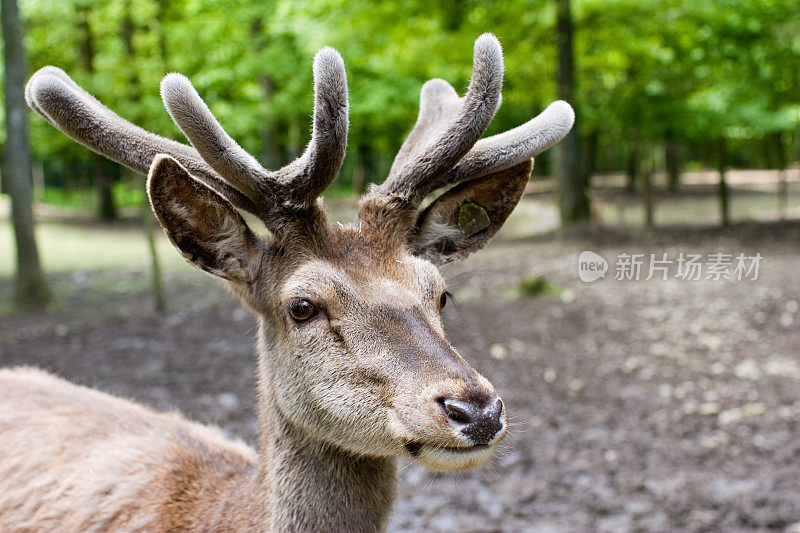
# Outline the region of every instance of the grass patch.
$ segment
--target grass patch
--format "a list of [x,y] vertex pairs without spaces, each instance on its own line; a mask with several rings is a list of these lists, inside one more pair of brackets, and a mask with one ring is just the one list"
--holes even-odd
[[[80,270],[100,270],[137,267],[148,271],[150,262],[144,232],[137,228],[123,228],[110,226],[100,227],[86,227],[47,222],[37,224],[36,235],[43,268],[46,273],[56,273]],[[15,248],[10,220],[1,220],[0,225],[0,249],[7,253],[0,253],[0,277],[12,277],[15,270]],[[164,269],[190,268],[169,243],[161,231],[157,231],[157,249]]]
[[520,297],[533,298],[545,296],[554,297],[560,297],[563,291],[561,287],[549,281],[543,276],[524,276],[517,284],[517,292]]

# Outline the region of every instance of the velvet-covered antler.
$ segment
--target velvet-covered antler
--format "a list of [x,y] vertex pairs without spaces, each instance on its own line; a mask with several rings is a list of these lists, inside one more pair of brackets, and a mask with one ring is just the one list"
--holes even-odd
[[[474,42],[473,73],[467,93],[462,99],[445,80],[433,79],[423,85],[417,122],[400,149],[385,182],[373,188],[361,201],[359,211],[360,220],[370,230],[384,235],[384,241],[395,247],[399,242],[413,253],[439,264],[464,257],[483,246],[501,227],[523,194],[532,166],[531,159],[566,136],[574,122],[574,113],[568,103],[559,101],[553,103],[537,117],[512,130],[479,141],[499,106],[504,66],[500,44],[492,34],[483,34]],[[419,213],[418,208],[428,193],[445,186],[451,187]]]
[[295,161],[276,171],[265,170],[224,131],[187,79],[179,74],[168,74],[162,82],[161,91],[163,100],[172,117],[194,146],[188,146],[151,133],[119,117],[82,89],[62,70],[50,66],[42,68],[32,76],[26,88],[26,98],[30,107],[67,135],[89,148],[142,174],[146,175],[156,154],[167,154],[179,161],[188,171],[229,200],[237,207],[260,217],[271,230],[281,225],[276,219],[314,206],[317,197],[333,181],[341,166],[346,149],[348,118],[348,95],[343,61],[338,53],[330,48],[322,48],[314,58],[315,101],[312,138],[305,152]]
[[492,34],[483,34],[475,41],[472,78],[466,96],[460,99],[455,90],[445,80],[433,79],[424,84],[421,91],[419,116],[414,127],[403,144],[394,161],[388,178],[383,184],[373,189],[372,195],[398,199],[415,209],[426,194],[438,188],[477,178],[509,168],[529,160],[559,141],[569,132],[574,121],[574,113],[567,102],[556,101],[537,117],[514,129],[488,138],[479,140],[496,112],[500,100],[503,72],[502,50],[497,39]]
[[499,103],[503,77],[503,64],[502,51],[496,38],[490,34],[483,34],[475,42],[473,60],[473,74],[465,98],[459,99],[454,90],[443,80],[435,79],[428,82],[423,86],[418,120],[396,157],[386,181],[374,190],[375,194],[401,198],[412,203],[418,203],[431,188],[431,183],[439,176],[451,169],[472,147],[484,133],[494,115]]
[[[556,143],[570,131],[575,115],[567,102],[554,102],[540,115],[515,129],[480,140],[500,104],[504,65],[500,44],[492,34],[483,34],[475,41],[472,77],[466,94],[462,99],[446,81],[433,78],[422,87],[418,120],[393,162],[388,178],[360,200],[359,217],[369,233],[378,231],[378,242],[402,247],[440,263],[463,256],[483,245],[500,228],[521,196],[531,168],[530,159]],[[312,221],[312,225],[298,225],[302,235],[313,231],[314,224],[325,220],[315,201],[336,176],[345,156],[348,122],[348,92],[343,61],[337,51],[324,47],[314,58],[315,99],[312,138],[305,152],[295,161],[276,171],[266,170],[226,133],[185,76],[169,73],[161,83],[161,96],[171,116],[192,144],[188,146],[150,133],[120,118],[75,84],[62,70],[47,66],[33,75],[25,91],[30,106],[64,133],[95,151],[144,174],[158,153],[173,157],[182,168],[241,209],[259,216],[273,233],[280,234],[297,220]],[[417,211],[426,194],[445,185],[451,188],[421,212]]]

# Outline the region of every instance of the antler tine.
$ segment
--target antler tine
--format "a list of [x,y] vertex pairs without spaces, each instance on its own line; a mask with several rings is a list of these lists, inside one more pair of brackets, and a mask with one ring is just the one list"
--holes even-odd
[[[459,108],[464,102],[464,98],[460,98],[454,88],[446,80],[435,78],[428,81],[423,85],[420,95],[420,109],[416,124],[409,134],[395,157],[389,174],[395,174],[413,155],[413,147],[430,142],[438,135],[447,124],[449,119],[457,113]],[[503,94],[499,95],[495,112],[499,109]]]
[[161,92],[163,101],[173,119],[206,162],[226,180],[244,193],[257,204],[262,204],[262,216],[268,216],[270,208],[278,201],[298,209],[312,205],[321,192],[330,185],[340,168],[346,151],[348,116],[347,87],[343,61],[337,52],[331,48],[324,48],[316,54],[314,62],[315,100],[312,139],[302,156],[278,171],[271,172],[266,170],[227,134],[186,77],[177,73],[168,74],[161,82]]
[[30,107],[58,129],[84,146],[141,174],[147,174],[151,163],[156,154],[163,153],[171,155],[180,161],[187,169],[230,200],[235,206],[250,212],[256,212],[256,206],[240,192],[226,183],[202,160],[197,152],[190,147],[151,133],[119,117],[82,89],[62,70],[48,65],[36,72],[26,85],[26,99]]
[[394,176],[414,155],[414,149],[431,143],[439,136],[451,118],[457,114],[459,109],[463,104],[464,99],[459,97],[454,88],[446,80],[435,78],[426,82],[421,88],[419,111],[417,121],[398,152],[393,161],[389,174]]
[[346,152],[349,110],[347,81],[344,63],[339,53],[331,47],[324,47],[315,54],[313,66],[315,95],[312,137],[304,153],[297,160],[276,172],[278,180],[287,186],[288,201],[300,207],[306,207],[312,205],[316,199],[333,181],[341,168]]
[[163,78],[160,87],[162,99],[169,114],[204,160],[229,183],[241,191],[257,204],[261,204],[264,196],[270,193],[263,188],[268,188],[270,183],[267,179],[267,173],[254,158],[237,144],[224,130],[192,85],[188,78],[178,73],[170,73]]
[[434,188],[484,176],[493,172],[504,170],[534,157],[554,145],[566,136],[574,125],[575,115],[573,109],[566,101],[555,101],[536,117],[513,129],[478,141],[472,149],[449,171],[434,183]]
[[[484,133],[494,115],[499,102],[503,76],[503,65],[502,50],[496,37],[488,33],[480,36],[475,42],[473,60],[473,75],[466,95],[456,106],[450,86],[440,80],[432,80],[425,85],[422,92],[420,115],[415,127],[398,155],[400,159],[394,163],[385,183],[375,188],[374,194],[397,197],[416,205],[433,187],[433,180],[448,170],[466,154]],[[458,111],[452,119],[447,120],[454,111]]]
[[38,104],[34,95],[34,88],[37,84],[33,82],[38,77],[47,75],[57,78],[74,89],[81,90],[65,72],[58,68],[53,66],[45,66],[35,73],[25,87],[25,98],[28,106],[48,121],[52,125],[58,129],[58,126]]

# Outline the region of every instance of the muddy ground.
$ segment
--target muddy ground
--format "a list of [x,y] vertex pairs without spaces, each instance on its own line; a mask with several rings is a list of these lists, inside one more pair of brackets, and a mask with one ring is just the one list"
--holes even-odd
[[[511,413],[511,429],[500,455],[486,468],[446,475],[431,473],[414,463],[402,462],[400,491],[390,531],[725,531],[800,530],[800,224],[739,225],[724,232],[678,228],[632,238],[602,231],[595,239],[563,242],[553,237],[500,240],[465,263],[446,268],[456,298],[445,314],[453,343],[497,386]],[[74,288],[58,309],[46,315],[8,315],[0,317],[0,366],[37,365],[79,383],[138,400],[159,410],[179,409],[192,418],[220,425],[233,435],[255,442],[253,321],[214,280],[186,269],[169,274],[170,311],[151,312],[145,273],[136,271],[82,272],[58,277],[57,284]],[[614,281],[613,260],[620,253],[716,253],[763,254],[758,281]],[[577,255],[589,248],[613,262],[607,279],[583,284],[576,276]],[[538,297],[521,297],[515,289],[521,278],[542,275],[554,286]],[[4,281],[1,297],[11,289]]]

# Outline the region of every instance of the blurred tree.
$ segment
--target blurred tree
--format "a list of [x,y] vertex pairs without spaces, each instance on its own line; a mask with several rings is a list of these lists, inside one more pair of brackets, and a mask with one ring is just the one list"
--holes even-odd
[[[150,259],[152,291],[154,310],[158,312],[166,310],[166,296],[164,292],[162,270],[156,244],[156,226],[147,195],[143,193],[141,209],[142,226]],[[125,0],[124,10],[120,26],[120,35],[122,40],[126,58],[132,63],[136,61],[136,50],[134,44],[134,36],[135,24],[132,12],[132,0]],[[132,91],[132,98],[134,102],[138,102],[141,88],[136,71],[131,71],[129,80]],[[163,31],[162,19],[165,15],[164,7],[160,1],[156,12],[158,32]],[[158,35],[158,49],[162,57],[166,57],[166,42],[163,35]],[[141,191],[146,191],[145,181],[141,180]]]
[[719,176],[718,188],[719,192],[721,226],[726,227],[730,224],[730,195],[726,177],[728,162],[728,156],[727,141],[725,137],[721,135],[717,138],[717,169]]
[[43,308],[50,300],[50,293],[41,269],[34,231],[34,221],[32,207],[31,163],[27,108],[24,97],[24,86],[26,79],[26,56],[23,44],[24,29],[20,18],[16,0],[2,0],[1,11],[4,52],[4,80],[6,131],[3,174],[4,189],[11,196],[13,225],[17,249],[16,262],[15,301],[23,307]]
[[669,192],[673,194],[678,192],[682,162],[681,157],[681,147],[676,140],[674,130],[668,128],[665,135],[664,158],[667,175],[667,187]]
[[[577,120],[572,132],[555,147],[556,175],[558,186],[559,209],[562,225],[588,222],[590,217],[590,209],[587,191],[587,177],[582,170],[581,149]],[[557,0],[557,14],[556,25],[558,56],[558,97],[570,102],[575,102],[575,82],[573,48],[573,27],[570,0]]]
[[[588,213],[587,189],[591,172],[628,171],[632,182],[641,181],[642,158],[651,154],[668,175],[667,188],[676,191],[684,165],[716,167],[717,138],[726,136],[730,165],[766,166],[765,153],[751,146],[793,132],[800,119],[800,4],[794,0],[557,0],[548,2],[451,0],[445,2],[342,0],[275,0],[266,4],[213,0],[141,0],[130,4],[135,56],[128,57],[120,32],[127,1],[65,0],[27,0],[23,6],[30,17],[30,56],[37,67],[50,63],[61,66],[114,110],[153,131],[182,138],[163,109],[156,87],[167,69],[185,73],[235,139],[269,167],[278,167],[300,150],[308,138],[312,91],[310,57],[320,46],[331,45],[342,51],[350,78],[351,121],[348,156],[337,184],[355,191],[384,176],[393,157],[416,118],[420,86],[431,77],[443,77],[463,94],[470,75],[470,50],[475,37],[486,30],[496,33],[503,44],[507,67],[502,104],[487,134],[515,127],[537,113],[556,96],[567,97],[579,112],[579,127],[558,149],[571,152],[560,161],[571,168],[573,197],[561,196],[580,217]],[[45,161],[45,179],[62,184],[77,167],[91,165],[91,155],[39,119],[31,129],[37,158]],[[75,31],[76,8],[89,5],[86,19],[91,31],[94,69],[88,72],[80,55],[81,31]],[[554,171],[549,152],[536,159],[535,174]],[[571,37],[572,61],[566,50]],[[654,180],[654,199],[661,184]],[[129,82],[136,75],[138,88]]]
[[[97,203],[97,217],[103,221],[114,221],[117,217],[117,211],[113,195],[112,186],[111,163],[104,157],[94,153],[92,157],[92,171]],[[78,49],[78,56],[84,70],[91,76],[94,72],[95,51],[94,38],[89,19],[90,10],[92,6],[90,2],[82,1],[76,5],[75,13],[76,19],[76,30]]]

